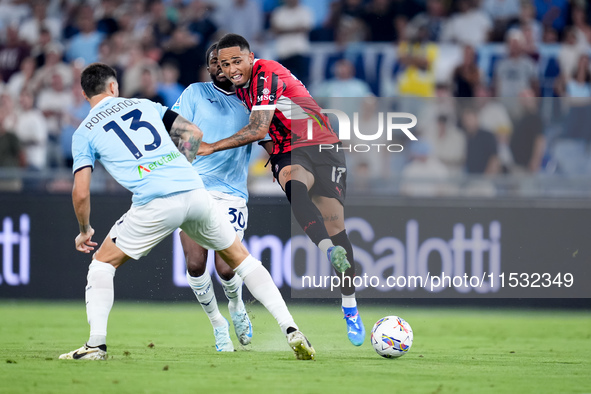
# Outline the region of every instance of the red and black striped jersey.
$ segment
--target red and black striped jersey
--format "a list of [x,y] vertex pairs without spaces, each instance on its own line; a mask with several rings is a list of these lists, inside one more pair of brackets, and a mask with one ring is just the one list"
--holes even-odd
[[277,62],[270,60],[256,59],[253,65],[253,69],[250,81],[246,87],[236,89],[236,94],[251,111],[260,110],[274,110],[274,114],[269,130],[269,134],[274,143],[272,154],[284,153],[301,146],[310,146],[324,144],[334,144],[339,142],[338,136],[332,128],[326,115],[320,113],[321,109],[301,82],[287,69]]

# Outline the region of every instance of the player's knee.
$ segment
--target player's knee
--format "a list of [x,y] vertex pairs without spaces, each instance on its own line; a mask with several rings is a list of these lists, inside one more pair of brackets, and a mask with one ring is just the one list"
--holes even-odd
[[295,196],[295,198],[303,198],[308,196],[308,188],[304,183],[297,180],[291,180],[286,182],[284,190],[287,197],[290,203],[292,202],[292,197]]
[[[342,223],[332,220],[330,220],[331,217],[323,216],[325,220],[324,223],[327,231],[331,238],[336,237],[339,239],[343,238],[340,235],[345,232],[345,229],[344,222]],[[346,234],[345,237],[346,239]],[[334,239],[333,242],[334,244]]]
[[235,242],[229,248],[222,250],[216,252],[221,259],[228,265],[230,269],[234,269],[239,266],[241,262],[247,258],[249,254],[248,250],[246,249],[237,236]]
[[220,278],[226,281],[232,279],[235,274],[232,268],[217,255],[216,257],[215,264],[216,270]]
[[221,279],[225,281],[229,281],[230,280],[234,277],[235,274],[232,269],[227,270],[229,271],[223,272],[218,271],[218,274]]
[[206,265],[196,261],[189,258],[187,258],[187,271],[191,277],[197,277],[201,276],[205,273]]

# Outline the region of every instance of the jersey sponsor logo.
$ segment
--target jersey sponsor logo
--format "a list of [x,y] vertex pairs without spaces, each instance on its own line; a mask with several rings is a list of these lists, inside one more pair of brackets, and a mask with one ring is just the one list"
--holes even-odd
[[268,101],[274,101],[275,99],[275,95],[271,94],[265,94],[257,96],[257,102]]
[[260,79],[264,80],[266,84],[268,77],[267,75],[267,77],[261,76],[260,75]]
[[143,172],[150,173],[151,171],[151,170],[139,164],[138,169],[140,175],[140,179],[143,178]]
[[171,151],[168,155],[164,155],[159,159],[152,162],[146,165],[138,165],[138,171],[140,179],[143,179],[144,174],[149,174],[155,170],[159,167],[163,166],[172,161],[182,156],[179,152]]
[[266,88],[265,87],[262,91],[262,92],[264,95],[268,95],[270,92],[270,90]]

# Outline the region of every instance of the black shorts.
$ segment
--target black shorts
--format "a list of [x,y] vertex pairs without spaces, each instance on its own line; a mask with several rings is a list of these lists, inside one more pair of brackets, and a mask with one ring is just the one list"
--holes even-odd
[[284,167],[291,165],[300,165],[314,175],[314,184],[309,191],[309,195],[315,195],[333,198],[338,200],[343,206],[346,194],[346,162],[343,150],[338,152],[332,149],[328,150],[319,151],[319,145],[294,148],[289,152],[272,155],[270,161],[274,177],[279,181],[279,174]]

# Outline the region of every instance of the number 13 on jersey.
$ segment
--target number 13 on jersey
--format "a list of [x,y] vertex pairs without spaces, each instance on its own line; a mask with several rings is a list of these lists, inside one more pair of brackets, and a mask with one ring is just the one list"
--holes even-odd
[[[135,109],[126,114],[121,116],[122,121],[133,120],[129,126],[131,130],[137,131],[141,128],[149,129],[155,139],[150,143],[143,146],[146,151],[151,151],[157,149],[162,142],[159,134],[152,124],[148,122],[140,120],[142,113],[139,109]],[[131,140],[129,137],[116,121],[111,121],[103,127],[106,132],[113,130],[137,160],[141,158],[143,155],[135,144]]]

